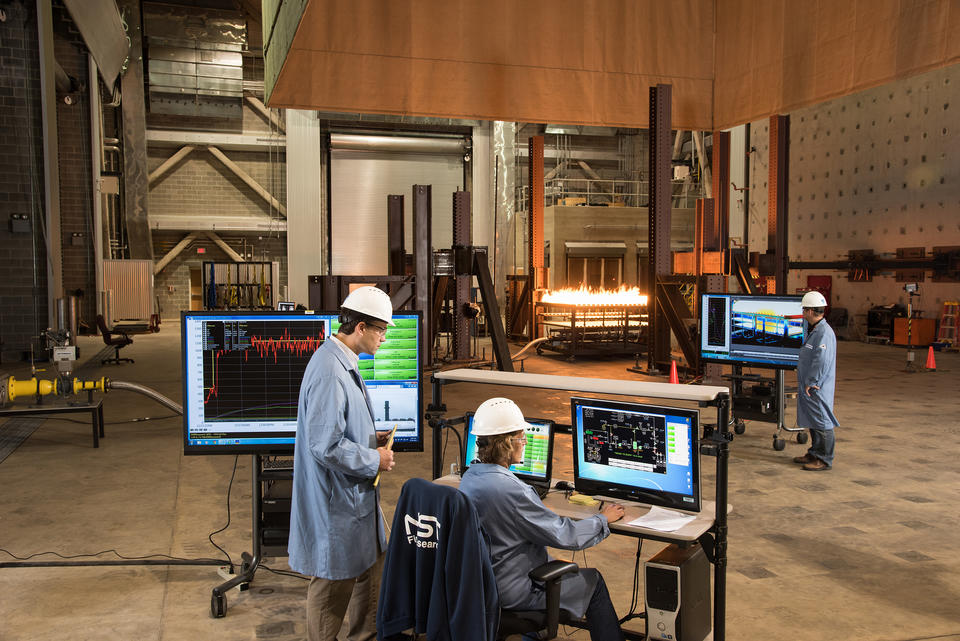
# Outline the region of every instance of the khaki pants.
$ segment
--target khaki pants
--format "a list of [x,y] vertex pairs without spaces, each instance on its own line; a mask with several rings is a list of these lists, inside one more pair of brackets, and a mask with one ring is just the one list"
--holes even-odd
[[314,577],[310,581],[307,593],[307,641],[335,641],[343,623],[344,615],[348,617],[347,641],[374,641],[376,637],[376,612],[384,555],[381,554],[373,566],[356,578],[341,580],[332,580]]

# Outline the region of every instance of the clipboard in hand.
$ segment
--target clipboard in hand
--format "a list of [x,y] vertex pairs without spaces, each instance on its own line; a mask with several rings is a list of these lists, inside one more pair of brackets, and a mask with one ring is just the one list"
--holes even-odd
[[[392,450],[392,446],[394,441],[394,437],[397,427],[395,426],[390,432],[387,442],[385,446],[387,450]],[[377,487],[381,478],[382,470],[378,470],[377,474],[373,482],[373,487]]]

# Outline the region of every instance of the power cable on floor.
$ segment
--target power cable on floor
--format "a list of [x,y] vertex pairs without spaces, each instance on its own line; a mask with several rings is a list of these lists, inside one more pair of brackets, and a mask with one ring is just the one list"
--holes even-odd
[[227,551],[222,548],[213,540],[213,536],[226,530],[231,525],[231,512],[230,501],[232,486],[235,476],[239,459],[239,455],[235,455],[233,467],[227,490],[226,497],[227,522],[223,527],[209,534],[208,539],[212,545],[226,556],[231,568],[233,565],[232,559]]

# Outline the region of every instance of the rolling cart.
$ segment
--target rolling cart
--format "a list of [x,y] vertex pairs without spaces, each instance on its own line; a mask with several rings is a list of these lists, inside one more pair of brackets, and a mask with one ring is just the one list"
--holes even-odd
[[764,377],[758,374],[743,374],[743,365],[733,365],[732,374],[723,375],[724,379],[731,381],[731,416],[733,423],[733,431],[737,434],[743,434],[745,430],[745,420],[753,420],[776,424],[772,445],[774,450],[781,451],[785,449],[786,441],[782,436],[783,432],[796,432],[796,441],[800,444],[805,444],[809,438],[805,428],[784,426],[784,417],[787,397],[795,397],[796,391],[786,392],[784,369],[776,369],[773,377]]

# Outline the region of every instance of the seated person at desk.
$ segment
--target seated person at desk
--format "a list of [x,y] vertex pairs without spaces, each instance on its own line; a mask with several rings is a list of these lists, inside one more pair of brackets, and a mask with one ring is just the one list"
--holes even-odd
[[[529,572],[549,560],[545,546],[579,551],[597,544],[610,534],[608,524],[622,518],[624,511],[620,505],[609,504],[596,515],[579,521],[559,516],[544,505],[534,490],[513,475],[507,467],[523,460],[526,422],[521,411],[513,401],[503,398],[491,398],[479,406],[474,417],[473,431],[477,436],[478,457],[482,463],[470,465],[458,488],[474,503],[484,530],[490,538],[490,551],[502,608],[518,610],[541,610],[546,607],[544,590],[527,576]],[[586,624],[593,641],[623,639],[618,620],[603,578],[596,569],[585,568],[561,581],[560,608],[574,618],[586,617]]]

